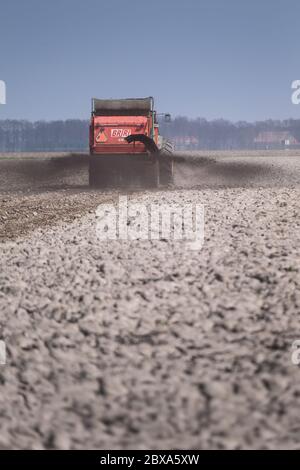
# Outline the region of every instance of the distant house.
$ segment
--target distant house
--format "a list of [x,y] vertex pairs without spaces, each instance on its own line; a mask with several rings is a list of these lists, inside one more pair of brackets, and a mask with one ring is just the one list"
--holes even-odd
[[194,150],[198,148],[199,143],[199,139],[195,137],[191,136],[176,136],[172,138],[172,142],[175,144],[175,148],[178,150]]
[[264,131],[260,132],[254,140],[255,147],[258,148],[270,149],[281,148],[300,147],[300,142],[288,131]]

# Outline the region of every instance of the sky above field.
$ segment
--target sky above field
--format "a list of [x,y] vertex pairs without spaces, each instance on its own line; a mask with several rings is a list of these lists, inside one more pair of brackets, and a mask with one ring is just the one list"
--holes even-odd
[[104,0],[2,0],[0,7],[0,80],[6,81],[7,105],[0,105],[0,119],[10,118],[36,120],[45,119],[88,118],[90,113],[90,100],[93,96],[101,98],[155,96],[158,111],[191,117],[220,118],[251,121],[267,119],[300,118],[300,106],[291,103],[291,82],[300,78],[300,0]]

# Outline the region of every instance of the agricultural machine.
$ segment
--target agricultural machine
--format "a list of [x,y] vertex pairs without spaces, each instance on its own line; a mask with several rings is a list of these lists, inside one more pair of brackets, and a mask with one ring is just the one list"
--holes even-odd
[[[90,149],[89,172],[89,182],[91,187],[121,187],[125,185],[152,187],[171,185],[173,181],[173,169],[172,144],[159,135],[158,115],[154,109],[154,102],[153,97],[137,99],[92,99],[92,113],[90,127]],[[170,114],[164,114],[165,121],[170,121]]]

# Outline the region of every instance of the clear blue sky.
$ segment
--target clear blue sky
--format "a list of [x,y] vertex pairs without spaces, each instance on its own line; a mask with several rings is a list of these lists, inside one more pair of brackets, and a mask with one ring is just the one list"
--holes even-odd
[[155,96],[158,110],[192,117],[221,118],[252,121],[268,118],[300,118],[300,107],[291,103],[291,82],[300,78],[300,0],[47,0],[2,0],[0,7],[0,80],[5,80],[7,85],[7,104],[0,106],[0,119],[10,118],[41,119],[89,118],[91,96],[108,97]]

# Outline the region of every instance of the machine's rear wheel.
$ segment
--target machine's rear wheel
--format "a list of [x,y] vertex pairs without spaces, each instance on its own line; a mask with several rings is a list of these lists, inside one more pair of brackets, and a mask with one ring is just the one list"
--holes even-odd
[[173,157],[168,155],[162,155],[159,159],[159,181],[160,185],[165,186],[169,186],[173,184],[174,177],[173,174],[173,167],[174,165],[173,161]]
[[165,141],[161,149],[159,157],[159,179],[160,185],[169,186],[173,184],[174,180],[174,162],[172,154],[173,154],[173,146],[171,142]]

